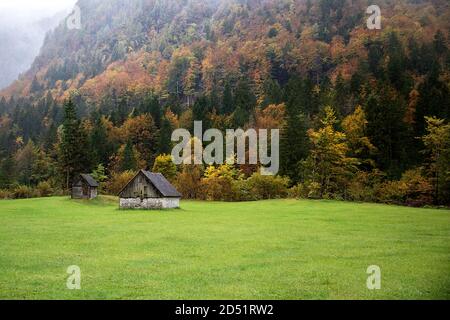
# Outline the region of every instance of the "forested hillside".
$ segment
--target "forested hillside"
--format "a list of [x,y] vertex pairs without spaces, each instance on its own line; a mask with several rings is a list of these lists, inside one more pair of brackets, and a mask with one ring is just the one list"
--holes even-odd
[[[376,3],[382,10],[382,30],[368,30],[366,9],[373,1],[329,0],[134,0],[80,0],[82,29],[69,30],[64,22],[47,36],[41,52],[28,72],[0,93],[0,187],[5,197],[29,195],[35,186],[44,195],[65,188],[76,173],[93,171],[111,194],[138,168],[162,169],[179,187],[185,196],[224,200],[250,200],[256,193],[261,198],[287,196],[394,202],[416,205],[450,203],[450,52],[449,48],[450,8],[447,0],[381,0]],[[208,168],[202,167],[172,167],[167,158],[159,155],[171,153],[170,135],[175,127],[191,129],[194,120],[202,120],[205,128],[282,128],[280,177],[260,177],[253,166]],[[260,188],[273,190],[268,193],[256,192]]]

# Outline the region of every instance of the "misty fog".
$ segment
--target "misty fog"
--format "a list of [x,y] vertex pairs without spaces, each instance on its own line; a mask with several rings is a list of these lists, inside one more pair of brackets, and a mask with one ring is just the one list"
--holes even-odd
[[50,30],[57,26],[59,22],[63,20],[72,9],[77,0],[0,0],[0,89],[7,86],[30,67],[34,59],[38,54],[46,33]]

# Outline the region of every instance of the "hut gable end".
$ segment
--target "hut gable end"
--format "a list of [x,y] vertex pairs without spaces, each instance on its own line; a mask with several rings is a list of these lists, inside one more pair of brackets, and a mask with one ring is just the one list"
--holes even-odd
[[141,170],[119,193],[120,202],[119,205],[121,209],[164,209],[179,208],[179,206],[181,195],[165,178],[161,173],[153,173],[143,170]]
[[74,199],[93,199],[97,197],[97,190],[99,186],[98,182],[89,174],[80,174],[73,184],[71,192],[71,197]]
[[141,171],[131,180],[121,192],[120,195],[121,198],[158,198],[162,196],[160,193],[153,185],[144,175],[142,171]]

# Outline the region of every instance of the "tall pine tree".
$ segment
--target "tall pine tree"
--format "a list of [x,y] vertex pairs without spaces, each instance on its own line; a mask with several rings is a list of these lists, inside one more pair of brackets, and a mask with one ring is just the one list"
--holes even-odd
[[234,112],[233,120],[236,128],[244,126],[249,121],[251,113],[252,113],[256,105],[256,98],[251,89],[249,83],[245,80],[241,80],[238,84],[236,89],[234,103],[236,108]]
[[69,189],[73,180],[78,174],[91,171],[91,164],[88,156],[89,150],[86,133],[82,127],[80,121],[77,117],[74,104],[70,98],[64,105],[64,120],[61,133],[60,142],[58,146],[58,155],[59,165],[61,173],[64,178],[64,184],[67,189]]
[[231,86],[229,82],[227,81],[225,85],[224,90],[222,104],[222,114],[231,114],[234,110],[233,96]]
[[280,174],[290,177],[291,181],[295,183],[300,181],[299,163],[307,157],[309,141],[307,135],[307,122],[304,113],[303,87],[303,83],[301,79],[293,79],[289,81],[286,91],[287,97],[284,128],[282,130],[280,149]]

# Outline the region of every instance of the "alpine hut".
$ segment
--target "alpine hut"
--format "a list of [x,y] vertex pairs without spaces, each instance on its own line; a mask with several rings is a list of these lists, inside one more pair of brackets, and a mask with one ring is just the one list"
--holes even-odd
[[89,174],[81,174],[74,180],[74,184],[72,186],[72,191],[71,193],[72,199],[93,199],[97,197],[98,192],[97,192],[99,185],[97,181]]
[[180,200],[182,196],[161,173],[153,173],[143,170],[141,170],[135,177],[131,179],[119,193],[120,203],[120,209],[162,209],[179,208],[180,204]]

